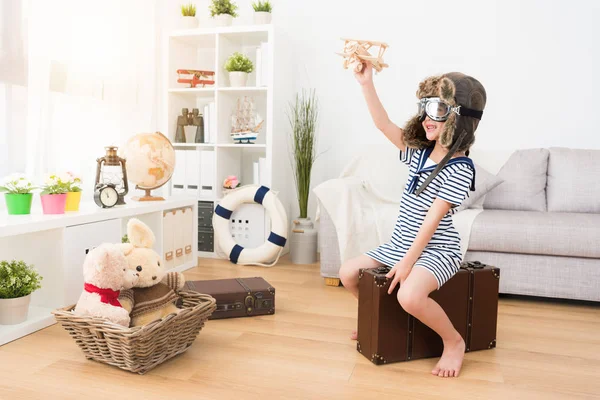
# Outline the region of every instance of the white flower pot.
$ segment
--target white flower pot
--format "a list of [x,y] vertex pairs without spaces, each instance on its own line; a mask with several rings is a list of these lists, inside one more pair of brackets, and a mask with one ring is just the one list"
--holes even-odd
[[317,262],[318,232],[310,218],[299,218],[293,221],[293,226],[290,241],[290,256],[292,264],[313,264]]
[[233,17],[229,14],[219,14],[214,16],[216,26],[230,26],[232,25]]
[[31,295],[27,295],[19,298],[7,299],[0,299],[0,325],[10,325],[22,323],[27,319]]
[[198,27],[198,19],[194,16],[181,16],[181,25],[183,29],[194,29]]
[[270,12],[266,12],[260,11],[262,12],[256,12],[255,10],[254,15],[254,23],[257,24],[270,24],[271,22],[271,14]]
[[231,71],[233,72],[229,72],[229,74],[230,86],[235,87],[242,87],[246,86],[248,75],[248,73],[239,71]]

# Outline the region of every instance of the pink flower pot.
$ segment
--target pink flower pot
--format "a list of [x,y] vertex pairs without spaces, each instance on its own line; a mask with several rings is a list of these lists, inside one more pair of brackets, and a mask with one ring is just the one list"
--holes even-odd
[[43,211],[44,214],[65,214],[65,207],[67,195],[65,194],[48,194],[46,195],[40,195],[41,199]]

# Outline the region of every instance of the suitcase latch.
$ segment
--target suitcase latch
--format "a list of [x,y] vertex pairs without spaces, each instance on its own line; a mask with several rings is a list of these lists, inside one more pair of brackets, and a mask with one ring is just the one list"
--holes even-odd
[[252,314],[254,307],[254,299],[252,296],[248,296],[245,298],[245,302],[246,310],[247,314]]

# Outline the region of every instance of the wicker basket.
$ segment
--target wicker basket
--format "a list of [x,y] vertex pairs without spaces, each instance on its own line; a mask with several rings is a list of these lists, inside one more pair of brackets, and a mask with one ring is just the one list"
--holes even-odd
[[84,353],[86,358],[118,367],[125,370],[140,374],[144,374],[163,362],[187,350],[192,344],[208,318],[216,308],[216,301],[212,296],[189,291],[180,291],[179,294],[183,302],[182,310],[176,314],[171,314],[161,319],[140,327],[129,328],[120,326],[100,318],[75,316],[72,312],[76,305],[53,311],[56,319],[75,340]]

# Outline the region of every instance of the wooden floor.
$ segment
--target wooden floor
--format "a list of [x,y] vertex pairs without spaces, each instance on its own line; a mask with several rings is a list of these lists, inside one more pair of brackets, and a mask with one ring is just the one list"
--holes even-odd
[[270,316],[208,321],[190,349],[143,376],[130,373],[86,359],[66,332],[58,324],[0,347],[0,399],[105,399],[111,396],[135,400],[188,398],[201,399],[284,399],[399,399],[565,399],[600,398],[600,306],[517,299],[500,299],[497,349],[467,353],[461,377],[453,379],[430,376],[435,359],[375,366],[355,350],[355,343],[347,337],[356,324],[356,301],[341,287],[325,286],[317,265],[292,265],[284,259],[274,268],[242,267],[218,260],[200,260],[201,267],[185,272],[187,279],[214,279],[232,277],[262,276],[276,288],[276,313]]

